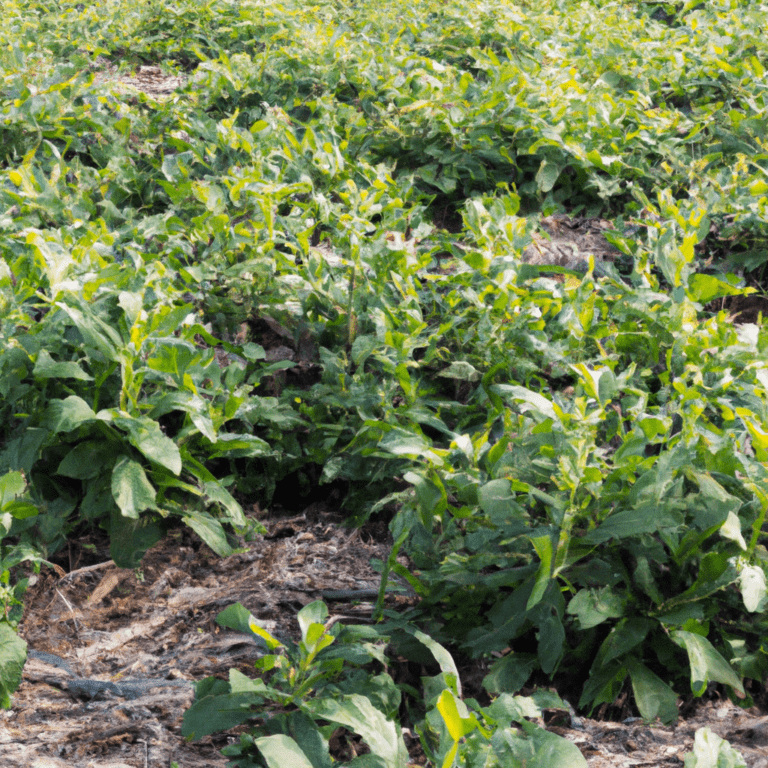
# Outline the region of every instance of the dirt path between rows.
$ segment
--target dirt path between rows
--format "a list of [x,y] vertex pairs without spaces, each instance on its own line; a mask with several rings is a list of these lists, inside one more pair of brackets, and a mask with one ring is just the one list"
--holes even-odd
[[[180,736],[182,715],[193,699],[192,683],[212,675],[226,678],[232,666],[252,675],[256,648],[248,638],[217,626],[214,618],[228,605],[240,601],[276,635],[298,635],[296,612],[326,589],[356,589],[376,586],[379,580],[369,564],[370,557],[387,557],[387,544],[367,542],[360,533],[341,528],[338,520],[310,514],[269,523],[269,536],[247,545],[247,551],[221,560],[187,530],[175,531],[146,555],[139,573],[114,567],[104,555],[99,567],[78,567],[64,578],[49,570],[42,573],[27,594],[20,633],[36,653],[26,663],[23,683],[13,698],[13,709],[0,713],[0,766],[98,768],[125,766],[169,766],[173,760],[182,768],[226,765],[217,750],[234,739],[226,734],[187,745]],[[77,678],[115,682],[141,678],[191,682],[150,688],[133,700],[108,689],[90,699]],[[345,615],[364,617],[371,605],[341,606]],[[69,669],[53,666],[47,653],[63,659]]]

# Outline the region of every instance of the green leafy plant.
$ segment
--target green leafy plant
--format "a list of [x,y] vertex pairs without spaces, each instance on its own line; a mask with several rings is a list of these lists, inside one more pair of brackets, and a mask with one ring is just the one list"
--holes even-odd
[[703,728],[696,731],[693,751],[685,755],[685,768],[697,768],[697,766],[711,765],[717,768],[741,768],[747,765],[738,751],[733,748],[728,742],[715,734],[708,728]]
[[[239,603],[224,610],[217,619],[218,624],[250,634],[268,653],[260,656],[254,666],[260,676],[252,679],[237,670],[230,670],[229,682],[208,678],[197,685],[195,704],[185,713],[183,732],[188,738],[198,738],[256,719],[259,725],[241,735],[239,743],[223,750],[236,766],[266,765],[272,768],[291,765],[330,766],[329,741],[341,733],[360,736],[367,749],[347,764],[356,765],[372,764],[396,767],[404,765],[409,757],[395,719],[401,706],[401,692],[388,672],[391,663],[385,654],[389,638],[380,628],[329,624],[327,607],[319,600],[304,607],[297,615],[302,637],[298,644],[276,639]],[[425,680],[427,716],[417,727],[424,748],[433,763],[444,768],[469,761],[495,765],[568,766],[587,765],[575,745],[536,726],[526,719],[541,716],[537,703],[564,707],[556,695],[545,692],[533,698],[503,696],[484,710],[475,702],[465,703],[460,697],[460,683],[453,659],[444,648],[414,628],[400,623],[395,632],[404,633],[433,655],[442,670],[438,676]],[[512,721],[520,724],[521,731],[511,726]]]
[[[595,281],[590,274],[564,288],[550,282],[546,297],[555,304],[536,304],[534,317],[551,343],[537,355],[555,357],[560,331],[580,338],[582,361],[566,366],[573,393],[567,399],[553,390],[547,397],[530,385],[499,382],[502,366],[482,378],[474,365],[463,374],[482,398],[483,428],[474,432],[455,432],[439,451],[428,441],[380,439],[379,445],[398,455],[421,456],[420,466],[403,476],[414,488],[392,526],[395,537],[406,531],[427,605],[438,607],[446,623],[442,631],[476,655],[520,647],[496,664],[486,683],[490,691],[516,691],[537,667],[549,675],[576,668],[589,659],[592,671],[580,697],[581,707],[612,702],[630,679],[636,703],[643,717],[674,720],[677,694],[666,684],[688,656],[691,691],[700,696],[712,680],[744,694],[737,669],[747,669],[734,657],[729,638],[735,623],[751,636],[750,664],[761,657],[762,615],[754,608],[765,603],[764,551],[758,542],[766,514],[762,438],[765,373],[760,362],[765,337],[756,329],[735,329],[722,314],[701,323],[692,334],[698,283],[686,283],[687,260],[683,251],[669,246],[656,259],[680,287],[676,301],[649,294],[657,279],[648,269],[635,288],[612,279]],[[516,317],[524,319],[545,283],[535,276],[512,283],[516,292],[495,306],[517,305]],[[660,328],[654,343],[638,355],[628,335],[639,323]],[[700,354],[713,338],[724,356],[714,359]],[[507,289],[476,274],[494,298]],[[660,360],[665,360],[659,384],[648,382]],[[511,337],[516,327],[508,321],[499,327]],[[725,361],[743,355],[740,365]],[[681,228],[696,226],[693,216]]]
[[[26,494],[27,485],[22,474],[18,472],[9,472],[0,477],[0,611],[0,649],[0,706],[7,709],[11,703],[10,695],[16,690],[21,681],[23,667],[26,659],[26,642],[16,635],[15,631],[21,618],[23,605],[22,600],[28,582],[25,578],[11,584],[11,570],[23,561],[41,562],[42,558],[31,542],[29,536],[23,534],[34,524],[39,511]],[[24,543],[9,547],[5,539],[19,535]]]
[[[767,196],[764,4],[736,0],[670,5],[552,0],[529,5],[390,0],[371,9],[337,2],[316,6],[289,1],[158,5],[146,0],[123,7],[5,1],[5,44],[0,52],[0,472],[24,478],[35,513],[7,528],[5,557],[55,557],[69,536],[91,525],[107,532],[114,561],[132,568],[169,526],[182,521],[223,557],[262,529],[244,514],[242,498],[268,505],[288,486],[310,496],[333,486],[353,522],[387,514],[397,546],[415,566],[388,563],[422,598],[420,618],[437,639],[471,656],[499,655],[485,683],[489,692],[513,695],[534,676],[550,676],[588,711],[629,691],[641,716],[674,720],[678,694],[702,695],[715,683],[749,703],[754,684],[766,676],[764,519],[768,509],[766,332],[757,310],[754,323],[735,323],[727,308],[765,280]],[[615,262],[596,262],[585,252],[581,269],[525,264],[525,248],[538,241],[542,216],[611,216]],[[177,78],[173,87],[142,93],[134,78],[148,63]],[[475,724],[457,705],[454,735]],[[486,743],[478,725],[462,743]]]
[[[260,657],[254,667],[264,676],[251,679],[236,670],[231,670],[229,684],[210,678],[198,684],[195,703],[185,714],[183,734],[191,738],[198,738],[257,717],[264,723],[255,733],[242,737],[239,745],[228,750],[230,756],[240,756],[235,765],[255,765],[249,756],[260,755],[267,766],[285,765],[289,757],[298,764],[317,765],[329,763],[328,740],[335,729],[343,727],[361,735],[383,764],[390,766],[402,765],[407,758],[404,744],[393,719],[399,704],[399,694],[389,676],[360,675],[360,668],[376,659],[383,660],[378,634],[363,627],[346,628],[341,636],[325,627],[328,616],[327,607],[319,600],[303,608],[298,616],[302,640],[296,645],[275,639],[238,603],[219,614],[218,623],[248,633],[270,652]],[[335,644],[335,652],[322,652]],[[327,721],[330,725],[320,727],[318,721]]]

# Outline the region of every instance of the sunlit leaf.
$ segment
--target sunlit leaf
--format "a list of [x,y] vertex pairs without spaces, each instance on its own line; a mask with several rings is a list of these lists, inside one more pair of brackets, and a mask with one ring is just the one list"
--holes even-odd
[[700,635],[680,630],[671,633],[672,640],[687,651],[691,670],[691,689],[695,695],[700,696],[706,689],[707,684],[710,680],[728,685],[743,693],[743,688],[741,682],[733,669],[728,663],[715,649],[707,639]]
[[684,760],[685,768],[708,768],[712,766],[716,768],[746,768],[747,764],[739,752],[729,744],[730,743],[713,732],[707,727],[697,729],[694,738],[694,747],[692,752],[685,755]]
[[112,493],[116,503],[124,516],[135,519],[139,518],[140,513],[148,509],[157,509],[156,502],[156,491],[149,481],[141,465],[123,456],[116,464],[112,472]]

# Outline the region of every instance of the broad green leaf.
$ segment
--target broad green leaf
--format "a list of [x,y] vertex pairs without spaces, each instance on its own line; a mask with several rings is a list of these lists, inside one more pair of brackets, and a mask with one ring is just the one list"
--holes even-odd
[[250,707],[263,703],[263,696],[252,692],[230,693],[206,696],[197,700],[184,713],[182,728],[182,735],[186,738],[192,740],[198,740],[210,734],[225,731],[244,723],[255,716]]
[[756,565],[746,565],[741,570],[739,576],[741,592],[745,607],[751,613],[764,611],[768,594],[768,590],[766,586],[766,578],[765,571],[760,567]]
[[129,518],[138,519],[141,513],[147,509],[156,510],[156,491],[147,478],[143,468],[139,463],[128,458],[124,457],[117,461],[112,472],[112,494],[123,515]]
[[177,182],[187,178],[189,174],[189,169],[186,164],[193,160],[193,152],[181,152],[177,154],[166,156],[163,161],[161,167],[162,172],[168,182]]
[[5,510],[6,507],[19,496],[25,493],[27,488],[27,484],[22,473],[17,471],[9,471],[0,477],[0,510]]
[[677,701],[677,695],[667,684],[643,664],[633,659],[627,659],[627,667],[629,671],[636,703],[642,717],[649,722],[653,722],[657,717],[666,725],[675,722],[678,716]]
[[225,532],[220,522],[205,512],[197,511],[190,509],[186,509],[183,513],[184,522],[198,534],[205,544],[206,544],[217,554],[221,557],[226,557],[232,554],[233,550],[229,543]]
[[446,753],[440,768],[452,768],[455,762],[459,747],[459,741],[455,741]]
[[520,654],[510,653],[492,663],[488,673],[482,681],[483,687],[491,694],[515,693],[523,687],[538,664],[535,656],[528,654]]
[[623,688],[628,673],[627,666],[617,662],[611,662],[604,665],[595,662],[590,670],[589,678],[583,689],[578,708],[590,707],[590,713],[596,707],[604,703],[613,703]]
[[533,590],[526,606],[526,610],[529,610],[539,603],[543,597],[549,585],[552,575],[552,566],[554,555],[554,549],[552,543],[552,539],[548,536],[541,536],[537,537],[529,537],[540,560],[535,583]]
[[545,674],[552,674],[555,670],[561,659],[565,650],[565,642],[566,638],[565,631],[558,615],[549,613],[538,626],[538,656],[541,667]]
[[626,601],[615,591],[609,587],[605,587],[597,589],[582,589],[574,596],[568,605],[567,612],[572,615],[576,616],[581,629],[585,630],[598,625],[611,618],[618,618],[624,615]]
[[473,382],[479,380],[481,374],[471,364],[464,361],[453,361],[447,368],[440,372],[440,376],[448,378]]
[[690,601],[700,600],[736,582],[740,576],[735,561],[727,552],[713,551],[707,553],[701,560],[698,573],[695,581],[685,592],[666,602],[665,606],[667,610]]
[[239,434],[227,434],[220,431],[215,440],[210,447],[210,457],[215,458],[224,456],[235,458],[268,457],[273,455],[274,451],[267,442],[253,435]]
[[[179,330],[190,318],[195,309],[189,304],[184,303],[171,307],[155,307],[151,312],[149,316],[149,323],[146,330],[158,338],[164,336],[173,343]],[[193,333],[190,330],[189,335]]]
[[57,306],[66,312],[70,317],[87,344],[99,352],[107,360],[120,363],[120,351],[123,345],[122,341],[118,332],[102,320],[94,315],[63,303],[58,303]]
[[422,513],[422,518],[425,522],[425,528],[434,515],[438,515],[443,513],[447,507],[447,495],[444,486],[436,484],[433,480],[434,476],[430,477],[424,477],[420,473],[412,472],[408,472],[404,474],[404,480],[414,485],[416,494]]
[[735,412],[741,419],[749,431],[757,458],[761,461],[768,461],[768,431],[755,421],[753,413],[745,408],[736,408]]
[[525,738],[515,729],[509,728],[498,728],[491,739],[492,748],[501,765],[530,768],[586,768],[587,762],[576,745],[562,737],[529,723],[524,724]]
[[238,526],[245,526],[247,522],[242,507],[226,489],[218,481],[208,481],[203,484],[203,490],[209,501],[215,503],[220,504],[227,512],[233,525]]
[[615,513],[610,516],[596,529],[587,534],[585,540],[591,544],[601,544],[613,538],[621,539],[646,533],[652,533],[665,528],[675,529],[683,525],[684,519],[681,512],[671,509],[665,509],[660,506],[644,506],[638,508]]
[[603,170],[609,170],[607,166],[606,161],[597,150],[592,150],[587,153],[586,157],[589,162]]
[[249,626],[252,621],[256,621],[255,617],[239,602],[230,605],[226,608],[219,612],[216,618],[216,623],[222,626],[246,633],[249,631]]
[[704,727],[697,730],[694,737],[694,747],[692,752],[685,755],[684,760],[684,768],[747,768],[747,764],[739,752],[731,746],[729,742],[717,735],[708,728]]
[[40,509],[34,504],[25,500],[18,500],[10,502],[3,507],[3,511],[12,518],[16,520],[27,520],[28,518],[35,517],[40,513]]
[[525,713],[525,717],[537,717],[541,715],[533,712],[540,713],[540,709],[551,708],[565,710],[570,708],[553,689],[537,688],[529,697],[515,697],[518,702]]
[[71,432],[79,426],[94,420],[97,416],[83,399],[74,394],[62,400],[51,400],[46,411],[44,425],[54,433]]
[[314,721],[303,712],[297,711],[289,714],[285,721],[284,732],[293,738],[308,758],[314,768],[333,768],[335,761],[330,757],[328,740],[321,733]]
[[550,192],[553,188],[563,169],[563,165],[546,160],[543,160],[536,174],[536,181],[540,191],[544,193]]
[[281,642],[275,638],[262,626],[260,621],[255,617],[240,603],[236,603],[227,607],[217,615],[216,622],[221,626],[230,628],[245,633],[251,633],[262,642],[270,651],[282,646]]
[[425,633],[415,629],[412,634],[417,639],[428,648],[447,680],[451,681],[455,681],[455,692],[460,698],[462,694],[461,683],[459,673],[452,655],[439,643]]
[[[500,695],[486,710],[496,721],[512,721],[522,723],[526,718],[534,719],[542,716],[541,707],[557,706],[567,709],[567,707],[554,692],[538,689],[533,696],[513,696],[507,693]],[[543,704],[539,703],[538,698],[548,702]]]
[[39,457],[41,450],[51,434],[48,429],[30,427],[26,429],[20,437],[10,441],[1,457],[7,462],[10,469],[23,471],[28,474]]
[[509,480],[503,479],[489,480],[478,488],[478,501],[482,510],[492,518],[523,517],[525,513],[517,502]]
[[690,602],[670,611],[656,614],[655,618],[664,625],[668,627],[683,627],[690,621],[702,623],[704,615],[702,605],[697,602]]
[[529,732],[529,736],[534,746],[533,759],[529,766],[533,768],[586,768],[587,763],[578,747],[573,743],[562,737],[543,729],[534,726]]
[[56,474],[81,480],[95,478],[111,466],[120,452],[120,445],[116,443],[108,443],[104,441],[93,440],[79,443],[67,454],[56,469]]
[[425,181],[438,189],[445,194],[449,194],[456,189],[457,179],[445,173],[438,173],[438,164],[429,164],[421,167],[418,171],[418,176]]
[[304,641],[309,651],[317,649],[318,645],[324,645],[320,640],[328,640],[329,644],[333,641],[333,637],[325,634],[325,627],[321,624],[310,624],[306,633]]
[[229,669],[229,677],[230,689],[233,694],[244,693],[253,693],[267,697],[269,694],[269,690],[261,678],[251,678],[234,668]]
[[269,768],[295,768],[315,768],[294,739],[284,734],[277,734],[255,739],[254,743]]
[[587,394],[595,400],[603,407],[607,405],[615,394],[616,388],[616,383],[614,375],[609,368],[592,369],[583,364],[571,365],[571,369],[579,376],[581,383]]
[[173,474],[178,475],[181,471],[182,463],[178,447],[171,439],[164,435],[158,423],[146,417],[129,418],[125,417],[118,417],[114,419],[115,426],[127,431],[129,440],[145,457],[170,470]]
[[297,616],[303,641],[306,640],[308,632],[311,626],[315,624],[322,627],[328,618],[328,609],[324,602],[319,599],[308,604],[301,609]]
[[616,396],[617,390],[617,381],[612,370],[606,367],[595,371],[596,374],[599,374],[598,389],[598,401],[602,407],[606,407],[609,403]]
[[740,499],[728,493],[722,485],[715,480],[710,473],[699,472],[692,468],[686,471],[686,476],[695,481],[699,486],[700,493],[697,494],[694,509],[695,522],[701,529],[707,529],[714,525],[719,525],[727,518],[729,512],[737,513],[742,503]]
[[725,296],[740,295],[744,293],[744,289],[733,286],[728,283],[713,276],[700,273],[697,273],[690,276],[688,282],[688,294],[691,300],[701,303],[708,303],[714,300]]
[[664,599],[658,585],[650,563],[648,557],[639,556],[637,559],[637,566],[633,574],[636,585],[657,605],[660,605]]
[[469,713],[464,702],[457,698],[452,691],[444,689],[435,705],[443,718],[451,738],[458,741],[480,727],[476,715]]
[[119,568],[138,568],[147,550],[153,546],[161,539],[163,532],[157,522],[148,521],[145,516],[140,519],[126,517],[113,501],[111,506],[101,514],[109,514],[110,556]]
[[149,368],[168,374],[173,378],[177,386],[182,386],[184,374],[192,363],[201,357],[200,350],[186,340],[171,338],[173,339],[163,339],[161,343],[156,344],[152,355],[146,360]]
[[263,360],[266,354],[264,348],[260,345],[248,342],[242,346],[242,353],[245,358],[252,361]]
[[[9,534],[13,526],[14,521],[13,516],[7,511],[0,514],[0,538],[3,538]],[[3,558],[3,563],[4,565],[5,558]]]
[[110,519],[113,514],[123,521],[127,521],[120,512],[115,503],[111,487],[111,471],[93,478],[85,483],[86,491],[80,505],[80,512],[83,518],[89,522],[104,519]]
[[533,411],[540,414],[546,418],[557,420],[557,416],[551,401],[538,393],[520,386],[514,385],[505,385],[499,384],[491,387],[491,390],[499,395],[503,398],[519,403],[522,411]]
[[89,381],[93,378],[81,369],[78,363],[65,361],[66,362],[55,362],[50,355],[47,350],[43,349],[38,354],[33,371],[33,376],[44,379],[49,378],[69,378],[78,380]]
[[381,448],[395,455],[402,456],[409,456],[407,455],[420,456],[430,452],[431,455],[430,447],[426,440],[418,434],[399,429],[393,429],[386,434],[379,444]]
[[125,291],[121,291],[118,298],[118,304],[124,311],[127,317],[129,324],[133,325],[139,316],[143,308],[143,297],[140,293]]
[[21,682],[23,669],[26,659],[27,645],[25,641],[19,637],[10,625],[3,620],[0,624],[0,708],[7,709],[11,707],[11,694],[17,689]]
[[6,556],[0,559],[0,568],[6,569],[10,569],[23,562],[26,562],[38,564],[47,562],[40,554],[39,550],[26,544],[18,544],[12,548],[8,548]]
[[408,754],[398,725],[385,717],[383,713],[375,708],[367,698],[358,694],[349,694],[333,699],[326,697],[317,698],[304,702],[303,709],[314,717],[326,720],[344,726],[354,733],[358,733],[371,750],[372,754],[381,759],[386,768],[401,768],[408,761]]
[[670,638],[678,645],[687,651],[689,660],[691,676],[691,689],[695,696],[699,696],[703,694],[710,680],[730,686],[743,694],[743,687],[736,673],[728,663],[715,649],[708,640],[700,635],[681,630],[677,630],[670,633]]
[[655,624],[652,620],[640,618],[630,618],[619,621],[602,644],[597,658],[600,664],[606,664],[623,656],[643,642]]

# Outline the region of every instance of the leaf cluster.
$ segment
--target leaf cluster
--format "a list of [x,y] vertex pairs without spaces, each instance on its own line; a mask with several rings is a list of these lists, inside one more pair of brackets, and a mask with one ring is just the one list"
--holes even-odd
[[[729,0],[672,5],[551,1],[530,5],[388,1],[371,10],[339,1],[319,6],[257,0],[164,6],[145,0],[116,15],[112,4],[2,3],[8,44],[0,52],[0,468],[10,483],[23,476],[29,511],[6,525],[6,545],[48,559],[85,525],[107,530],[116,563],[134,566],[168,526],[183,521],[221,556],[260,530],[240,506],[244,498],[267,505],[281,489],[336,484],[355,523],[384,512],[414,571],[389,563],[423,597],[420,618],[468,654],[499,656],[485,684],[489,692],[513,694],[538,673],[572,680],[582,708],[594,709],[630,687],[642,716],[672,721],[683,688],[698,696],[715,682],[742,696],[742,679],[763,680],[768,438],[768,337],[762,323],[736,325],[720,306],[724,298],[745,293],[744,268],[759,276],[765,265],[766,183],[763,4]],[[544,214],[614,213],[617,265],[584,259],[584,270],[532,266],[521,259]],[[141,65],[158,63],[185,84],[159,98],[117,85]],[[281,361],[264,339],[268,327],[288,352]]]
[[[346,765],[399,768],[409,760],[398,719],[399,710],[417,695],[425,707],[423,719],[415,726],[423,749],[433,765],[451,766],[457,759],[470,764],[564,768],[587,765],[576,746],[528,721],[541,716],[540,706],[565,707],[556,695],[543,691],[532,697],[502,695],[489,708],[461,698],[461,684],[452,655],[428,636],[398,621],[388,629],[400,642],[388,634],[386,626],[340,625],[328,620],[328,609],[320,600],[305,606],[297,615],[302,637],[298,644],[276,639],[240,604],[231,605],[218,616],[218,624],[249,634],[263,649],[254,667],[259,676],[251,678],[233,668],[227,682],[209,678],[198,684],[194,703],[184,716],[183,734],[192,740],[256,720],[235,744],[223,749],[233,766],[278,768],[289,764],[309,768],[326,768],[335,762],[342,735],[362,740]],[[440,670],[436,675],[422,678],[423,692],[415,692],[410,686],[394,684],[392,661],[386,651],[390,645],[402,660],[409,656],[430,658],[430,665]]]

